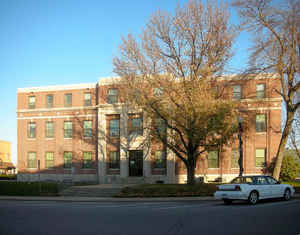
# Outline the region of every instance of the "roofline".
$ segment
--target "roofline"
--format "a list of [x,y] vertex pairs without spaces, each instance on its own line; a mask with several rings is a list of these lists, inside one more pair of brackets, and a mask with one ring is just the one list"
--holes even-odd
[[51,91],[70,90],[74,90],[88,88],[90,89],[95,88],[97,83],[81,83],[79,84],[63,85],[59,85],[43,86],[37,87],[19,88],[17,89],[17,93],[25,93],[34,92]]

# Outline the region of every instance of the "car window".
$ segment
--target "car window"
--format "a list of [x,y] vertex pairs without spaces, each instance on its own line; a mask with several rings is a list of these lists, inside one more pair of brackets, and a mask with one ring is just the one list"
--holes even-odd
[[253,179],[250,177],[245,177],[244,180],[245,178],[245,183],[249,184],[253,184]]
[[268,175],[267,180],[269,183],[270,184],[277,184],[277,181],[273,178],[269,176]]
[[253,182],[252,178],[250,177],[238,177],[234,179],[230,182],[232,183],[237,184],[243,183],[244,184],[252,184]]
[[269,183],[267,182],[265,177],[257,177],[257,180],[256,184],[260,185],[264,185]]
[[234,179],[230,182],[233,183],[237,184],[241,183],[241,179],[242,178],[238,177]]

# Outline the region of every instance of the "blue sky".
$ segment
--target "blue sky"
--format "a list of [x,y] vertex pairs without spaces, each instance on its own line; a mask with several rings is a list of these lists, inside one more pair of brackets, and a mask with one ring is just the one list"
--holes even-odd
[[[129,33],[138,34],[146,23],[152,13],[159,8],[168,11],[173,11],[179,1],[172,0],[130,0],[126,1],[118,0],[107,1],[99,0],[0,0],[0,27],[2,32],[0,38],[0,77],[1,81],[0,90],[1,97],[0,102],[1,109],[0,122],[0,140],[12,141],[12,153],[13,163],[18,162],[16,153],[17,145],[16,94],[17,88],[52,85],[96,82],[99,77],[113,76],[112,58],[118,54],[118,47],[122,35],[126,36]],[[231,64],[235,68],[242,68],[247,63],[247,49],[249,45],[248,33],[241,33],[234,47],[236,54]],[[233,12],[233,22],[237,22],[237,18]],[[180,0],[180,3],[187,2]]]

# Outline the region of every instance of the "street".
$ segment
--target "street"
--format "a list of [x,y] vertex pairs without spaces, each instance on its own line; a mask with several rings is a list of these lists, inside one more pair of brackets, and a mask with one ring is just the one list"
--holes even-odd
[[277,200],[259,202],[256,206],[251,206],[244,202],[234,202],[231,206],[226,206],[220,201],[153,202],[66,202],[44,201],[0,201],[0,235],[28,234],[32,235],[39,234],[113,234],[148,235],[207,234],[265,234],[296,235],[300,234],[300,199],[294,199],[288,202]]

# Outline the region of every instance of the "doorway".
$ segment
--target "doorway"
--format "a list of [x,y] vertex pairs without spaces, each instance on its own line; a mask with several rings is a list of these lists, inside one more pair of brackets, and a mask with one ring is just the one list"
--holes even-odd
[[141,150],[133,150],[129,151],[129,176],[140,177],[138,176],[143,176],[143,151]]

